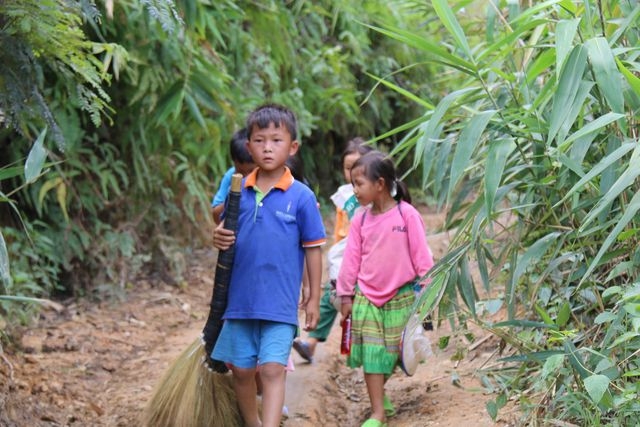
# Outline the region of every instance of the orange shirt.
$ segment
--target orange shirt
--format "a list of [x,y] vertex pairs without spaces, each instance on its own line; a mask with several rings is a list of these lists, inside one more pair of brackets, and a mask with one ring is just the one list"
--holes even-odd
[[340,208],[336,207],[336,213],[335,220],[333,237],[334,239],[333,244],[334,244],[345,238],[347,236],[349,229],[349,219],[346,211]]

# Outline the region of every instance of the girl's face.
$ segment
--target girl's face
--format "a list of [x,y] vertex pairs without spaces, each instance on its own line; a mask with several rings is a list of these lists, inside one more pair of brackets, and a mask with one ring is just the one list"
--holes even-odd
[[361,156],[358,152],[354,153],[351,153],[344,156],[343,163],[343,172],[345,180],[347,183],[351,182],[351,169],[353,165]]
[[364,167],[359,166],[350,170],[351,179],[354,189],[354,194],[362,207],[374,202],[384,189],[384,181],[381,177],[378,181],[370,181],[364,172]]

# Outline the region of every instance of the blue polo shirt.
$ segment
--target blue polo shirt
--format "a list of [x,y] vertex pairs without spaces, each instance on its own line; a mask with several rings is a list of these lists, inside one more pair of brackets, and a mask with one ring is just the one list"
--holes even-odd
[[214,207],[220,204],[224,203],[225,200],[230,190],[232,176],[235,172],[235,167],[231,167],[226,171],[221,180],[218,190],[214,196],[212,200],[211,206]]
[[288,168],[277,184],[259,199],[256,184],[258,168],[245,178],[241,196],[232,275],[228,291],[228,303],[223,319],[260,319],[298,325],[298,305],[300,296],[305,248],[323,245],[327,238],[315,195],[308,187],[294,179]]

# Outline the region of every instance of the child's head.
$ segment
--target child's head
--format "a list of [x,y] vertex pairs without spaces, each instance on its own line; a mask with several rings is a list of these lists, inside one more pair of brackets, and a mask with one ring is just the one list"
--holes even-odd
[[351,182],[351,169],[356,160],[358,159],[363,155],[374,150],[374,148],[370,145],[366,145],[366,141],[361,137],[356,137],[348,141],[347,145],[342,155],[341,160],[343,170],[343,174],[346,182]]
[[354,186],[354,190],[359,199],[361,197],[358,193],[358,187],[366,191],[365,198],[371,198],[366,202],[371,202],[376,196],[378,192],[386,192],[396,200],[404,200],[411,204],[411,198],[408,190],[405,184],[397,179],[396,174],[395,166],[391,158],[378,151],[374,150],[361,156],[353,165],[351,171],[352,182]]
[[287,130],[292,141],[296,140],[297,136],[297,123],[295,115],[291,110],[284,106],[276,104],[266,104],[257,108],[248,116],[246,126],[248,133],[248,138],[250,139],[254,131],[268,128],[272,124],[277,128],[283,127]]
[[247,146],[252,158],[261,169],[274,170],[284,166],[289,156],[295,155],[298,149],[296,117],[293,112],[284,106],[273,104],[267,104],[259,107],[250,114],[247,120],[248,139]]
[[301,159],[298,155],[290,156],[289,157],[286,162],[286,165],[290,170],[292,174],[295,179],[306,184],[309,184],[304,176],[304,168],[303,163]]
[[247,133],[246,128],[242,128],[234,133],[230,142],[230,153],[236,172],[240,173],[244,176],[248,175],[256,166],[247,148]]

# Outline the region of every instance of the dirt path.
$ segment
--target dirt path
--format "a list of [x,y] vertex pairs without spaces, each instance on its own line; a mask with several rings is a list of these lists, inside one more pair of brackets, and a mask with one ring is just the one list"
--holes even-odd
[[[97,305],[84,301],[68,305],[57,311],[50,309],[43,312],[38,324],[27,330],[16,348],[5,347],[0,359],[0,427],[75,426],[140,426],[140,416],[156,383],[181,352],[197,338],[205,322],[213,279],[214,251],[204,250],[190,255],[191,264],[186,278],[189,286],[177,288],[154,281],[139,281],[127,293],[127,298]],[[451,360],[453,354],[468,343],[453,343],[443,352],[434,350],[434,356],[421,366],[412,378],[397,373],[388,383],[388,390],[399,414],[389,421],[389,426],[505,426],[506,422],[493,423],[484,408],[488,397],[474,373],[492,356],[497,342],[488,339],[456,363]],[[288,375],[286,405],[290,411],[284,426],[359,426],[366,417],[369,405],[361,372],[345,368],[343,357],[339,355],[339,327],[335,326],[328,342],[319,346],[314,364],[306,364],[295,353],[296,370]],[[446,250],[446,235],[429,239],[437,258]],[[434,345],[440,336],[449,334],[445,327],[429,334]],[[429,228],[441,218],[425,216]],[[482,338],[482,331],[478,331],[477,338]]]

